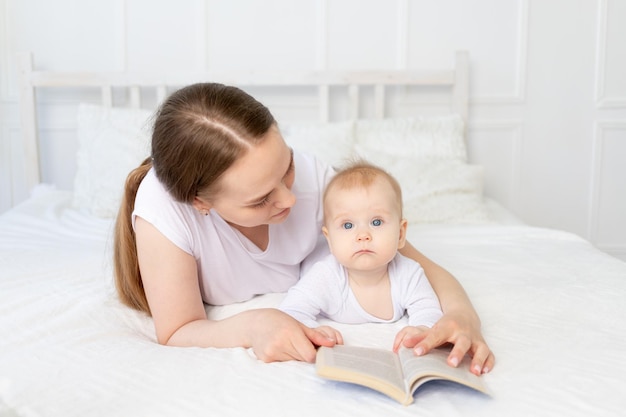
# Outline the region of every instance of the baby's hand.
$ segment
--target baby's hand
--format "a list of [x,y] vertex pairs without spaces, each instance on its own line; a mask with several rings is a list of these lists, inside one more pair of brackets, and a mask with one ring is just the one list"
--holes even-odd
[[324,326],[320,326],[315,329],[316,330],[326,336],[329,340],[334,340],[336,344],[343,344],[343,339],[341,333],[337,330],[329,326],[323,325]]
[[[412,337],[416,336],[429,331],[430,328],[423,326],[406,326],[399,331],[396,336],[394,342],[393,347],[393,351],[397,352],[399,348],[403,343],[403,341],[408,340]],[[414,347],[404,344],[405,347],[409,348]]]

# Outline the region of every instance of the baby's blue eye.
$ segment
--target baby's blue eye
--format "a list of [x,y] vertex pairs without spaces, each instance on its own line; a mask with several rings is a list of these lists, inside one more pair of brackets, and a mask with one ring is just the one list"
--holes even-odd
[[372,225],[375,226],[380,226],[382,224],[382,220],[378,219],[374,219],[372,222]]
[[342,227],[347,230],[352,228],[353,226],[354,225],[350,222],[346,222],[342,224]]

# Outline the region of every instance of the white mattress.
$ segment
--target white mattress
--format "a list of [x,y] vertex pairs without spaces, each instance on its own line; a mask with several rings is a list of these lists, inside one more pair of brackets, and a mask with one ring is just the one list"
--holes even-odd
[[[44,189],[24,204],[0,217],[0,416],[245,416],[252,415],[299,416],[385,416],[389,415],[456,416],[617,416],[626,414],[626,264],[599,251],[572,234],[520,225],[410,226],[410,242],[454,273],[466,288],[483,321],[484,334],[497,356],[496,368],[484,378],[494,398],[446,383],[434,381],[418,391],[413,405],[405,407],[371,390],[317,378],[312,364],[295,362],[263,364],[246,349],[173,348],[156,345],[151,319],[121,306],[114,296],[110,265],[111,221],[93,218],[69,208],[70,194]],[[346,344],[389,347],[401,322],[393,325],[336,325],[344,334]],[[282,294],[263,296],[239,305],[209,309],[210,317],[219,318],[247,308],[277,305]]]

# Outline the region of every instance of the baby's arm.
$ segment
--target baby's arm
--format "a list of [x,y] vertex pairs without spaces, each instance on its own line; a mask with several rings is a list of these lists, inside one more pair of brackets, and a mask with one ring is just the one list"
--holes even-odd
[[328,296],[328,286],[325,284],[329,281],[325,269],[319,262],[313,266],[307,273],[303,275],[295,285],[291,287],[279,307],[280,310],[288,314],[307,326],[313,328],[319,327],[316,318],[327,308]]
[[308,327],[314,328],[318,331],[327,336],[329,340],[342,344],[343,340],[341,333],[337,330],[329,326],[319,326],[316,320],[320,314],[327,311],[333,297],[331,288],[335,288],[331,285],[336,278],[330,273],[328,268],[321,262],[312,267],[307,273],[302,276],[298,283],[289,290],[285,298],[280,305],[279,309],[288,314]]
[[309,292],[310,289],[303,277],[298,284],[290,289],[287,295],[279,307],[280,310],[288,314],[303,324],[309,327],[314,328],[319,332],[326,336],[330,340],[339,344],[343,344],[343,337],[339,331],[329,326],[319,326],[316,320],[322,309],[316,301],[318,299],[317,294],[313,294],[313,292]]
[[420,265],[408,259],[406,275],[412,277],[407,281],[405,281],[404,292],[403,296],[404,304],[409,320],[409,325],[414,327],[423,326],[430,329],[443,315],[441,307],[438,298]]
[[319,326],[316,319],[321,310],[320,308],[313,300],[312,294],[308,293],[302,284],[302,280],[289,290],[286,296],[279,306],[279,310],[280,310],[288,314],[308,327],[315,328]]
[[393,350],[397,351],[400,345],[403,344],[409,348],[410,340],[416,340],[415,336],[427,333],[430,329],[443,315],[438,299],[434,291],[425,275],[423,270],[420,265],[410,260],[402,265],[407,268],[401,272],[412,278],[404,282],[403,289],[403,299],[407,314],[409,318],[409,325],[400,330],[394,339]]

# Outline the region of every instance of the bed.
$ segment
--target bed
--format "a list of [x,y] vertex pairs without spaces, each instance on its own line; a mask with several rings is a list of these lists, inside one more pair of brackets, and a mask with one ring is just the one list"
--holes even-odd
[[[598,250],[582,238],[565,232],[526,225],[482,192],[483,169],[468,162],[465,129],[468,113],[469,69],[467,52],[458,52],[454,68],[437,71],[378,71],[263,74],[144,74],[43,72],[33,69],[31,55],[21,56],[21,108],[24,151],[31,197],[0,216],[0,416],[248,416],[252,415],[309,416],[617,416],[626,414],[626,264]],[[335,163],[357,153],[389,168],[404,186],[410,242],[453,273],[464,286],[481,317],[484,335],[498,359],[494,371],[482,377],[492,394],[491,398],[447,382],[432,382],[417,390],[415,403],[406,407],[367,388],[317,378],[313,364],[293,362],[263,364],[247,349],[174,348],[157,345],[151,318],[122,306],[115,295],[111,265],[111,231],[123,175],[148,152],[150,110],[142,106],[141,94],[151,85],[156,103],[176,86],[200,80],[215,80],[250,88],[314,89],[319,100],[319,121],[278,121],[289,144]],[[41,181],[37,109],[38,91],[45,88],[97,89],[102,92],[101,103],[76,103],[78,145],[76,178],[73,191],[60,190]],[[421,88],[450,90],[445,114],[390,117],[384,112],[393,98]],[[335,325],[343,332],[346,344],[389,348],[402,321],[389,325]],[[277,306],[284,294],[267,294],[243,303],[221,307],[206,307],[209,317],[219,319],[249,308]],[[340,90],[345,93],[346,119],[332,121],[330,104]],[[123,107],[115,107],[119,88],[126,90]],[[361,99],[374,99],[363,118]]]

